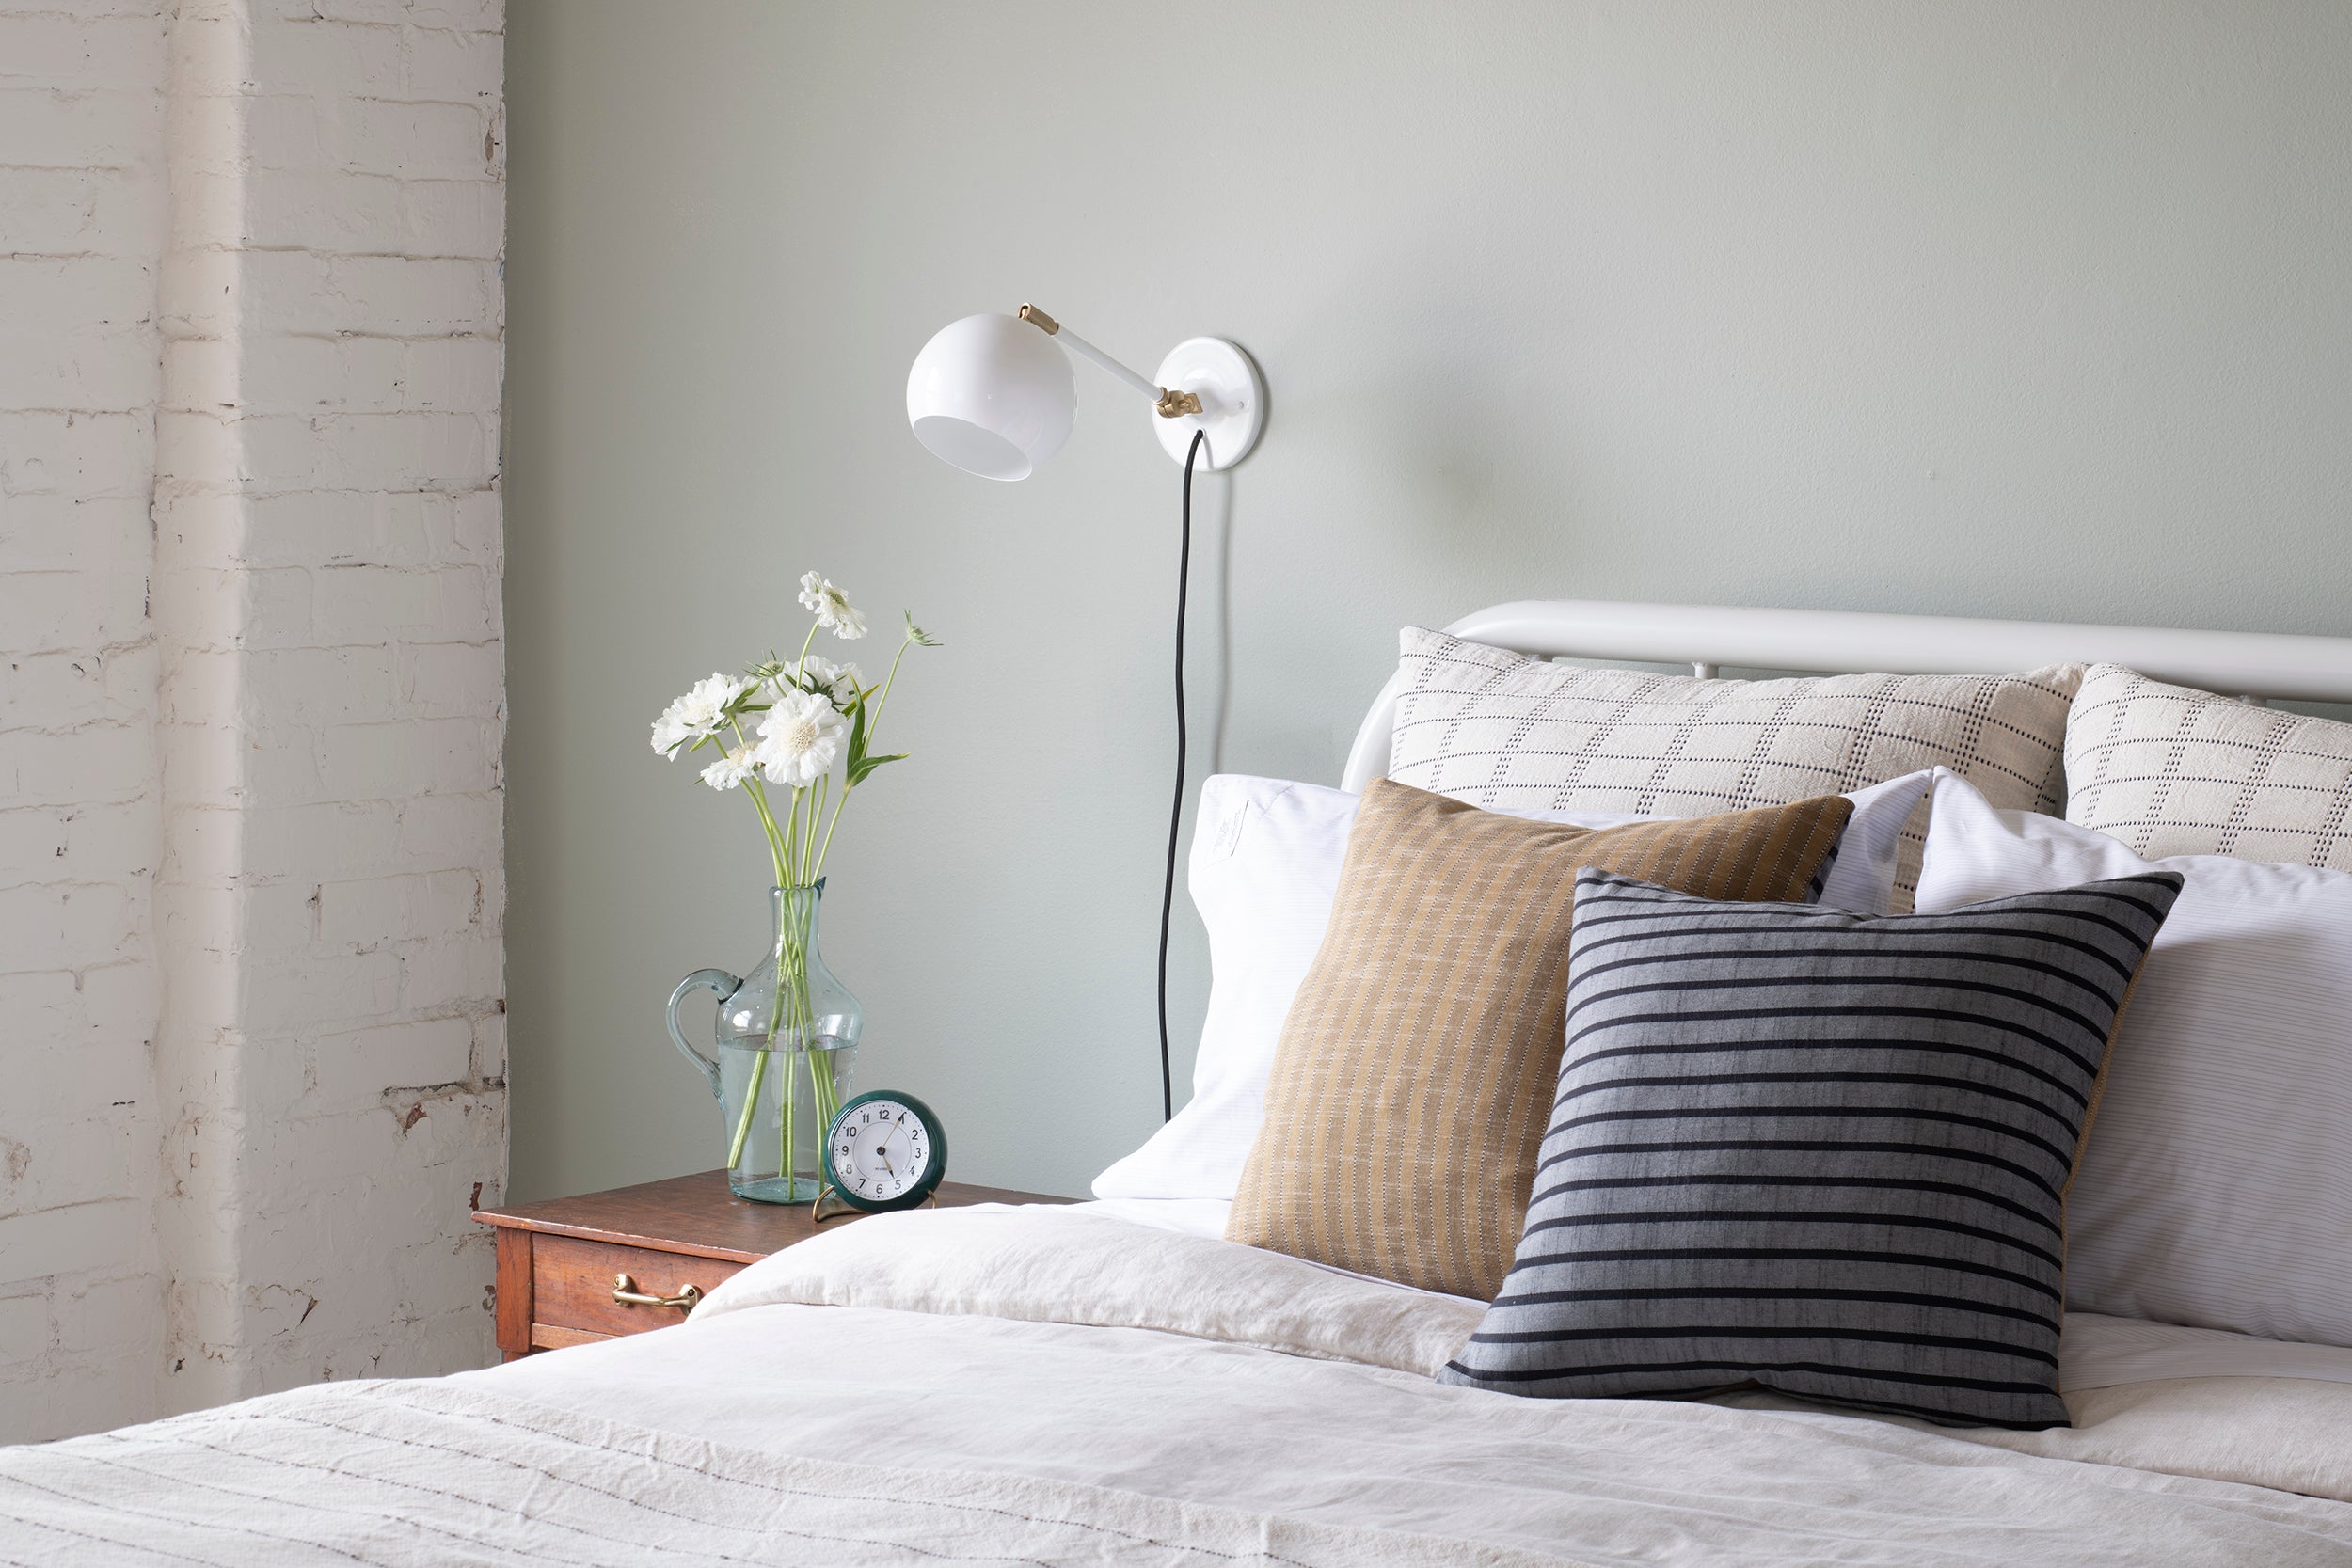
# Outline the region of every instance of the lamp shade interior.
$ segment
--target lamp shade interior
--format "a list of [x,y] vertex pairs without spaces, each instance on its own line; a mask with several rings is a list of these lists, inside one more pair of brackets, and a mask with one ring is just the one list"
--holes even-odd
[[961,419],[944,415],[928,415],[911,420],[913,433],[925,448],[948,464],[982,477],[1007,481],[1025,479],[1034,467],[1020,448],[997,434]]
[[907,411],[913,434],[925,448],[955,467],[986,478],[1023,480],[1057,451],[1072,431],[1076,404],[1074,379],[1068,357],[1040,328],[1009,315],[983,313],[959,319],[937,332],[916,356],[907,385]]

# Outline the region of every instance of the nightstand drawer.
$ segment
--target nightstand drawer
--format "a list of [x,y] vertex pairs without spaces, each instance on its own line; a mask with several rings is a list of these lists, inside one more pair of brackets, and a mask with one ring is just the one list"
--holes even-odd
[[[665,1297],[680,1295],[691,1284],[706,1295],[743,1267],[741,1263],[544,1233],[532,1238],[532,1326],[608,1336],[630,1334],[682,1323],[688,1314],[683,1307],[618,1302],[613,1299],[617,1275],[628,1275],[637,1293]],[[577,1342],[574,1335],[548,1336],[564,1343]]]
[[[614,1277],[626,1273],[639,1294],[669,1298],[691,1285],[706,1294],[746,1265],[819,1233],[807,1204],[771,1205],[734,1196],[724,1171],[710,1171],[601,1193],[476,1212],[474,1219],[496,1228],[496,1340],[506,1358],[668,1326],[688,1316],[683,1307],[613,1301]],[[943,1207],[987,1203],[1065,1202],[1057,1197],[951,1182],[941,1185],[936,1201]],[[855,1223],[859,1216],[849,1213],[830,1222],[836,1227]]]

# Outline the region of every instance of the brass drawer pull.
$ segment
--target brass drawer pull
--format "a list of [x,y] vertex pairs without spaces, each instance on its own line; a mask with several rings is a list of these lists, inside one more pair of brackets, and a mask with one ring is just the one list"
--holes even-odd
[[612,1297],[615,1304],[675,1307],[691,1314],[704,1294],[696,1285],[687,1284],[676,1295],[668,1297],[639,1291],[630,1275],[624,1273],[616,1275]]

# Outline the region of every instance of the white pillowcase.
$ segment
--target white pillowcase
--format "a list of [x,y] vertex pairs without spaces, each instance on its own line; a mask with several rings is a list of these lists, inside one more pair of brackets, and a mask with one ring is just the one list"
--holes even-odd
[[2199,855],[2146,861],[2110,835],[2037,814],[1996,810],[1964,782],[1939,770],[1916,903],[1923,913],[2031,891],[2166,869],[2182,873],[2186,883],[2143,967],[2113,1049],[2106,1085],[2067,1206],[2067,1305],[2074,1309],[2339,1346],[2352,1341],[2352,872]]
[[[1196,1059],[1193,1098],[1137,1150],[1107,1168],[1092,1184],[1097,1198],[1208,1198],[1231,1201],[1263,1117],[1263,1095],[1283,1022],[1326,932],[1359,797],[1334,788],[1239,775],[1217,775],[1204,782],[1187,873],[1188,886],[1208,930],[1214,983]],[[1903,826],[1934,775],[1923,770],[1850,794],[1856,805],[1824,881],[1821,902],[1870,913],[1887,912]],[[1504,814],[1597,828],[1659,818],[1633,814],[1550,810]]]

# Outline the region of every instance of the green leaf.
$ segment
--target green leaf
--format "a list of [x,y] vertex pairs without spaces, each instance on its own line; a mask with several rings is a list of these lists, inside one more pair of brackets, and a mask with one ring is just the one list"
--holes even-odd
[[876,769],[887,763],[905,759],[906,753],[877,756],[868,756],[866,749],[866,705],[863,695],[850,710],[851,727],[845,768],[847,787],[853,789]]
[[856,781],[858,768],[865,756],[866,727],[866,705],[862,694],[860,699],[852,705],[849,713],[851,722],[851,726],[848,748],[847,760],[852,785]]
[[908,752],[877,756],[861,756],[850,764],[847,772],[847,781],[850,787],[854,788],[875,770],[885,764],[900,760],[907,760]]

